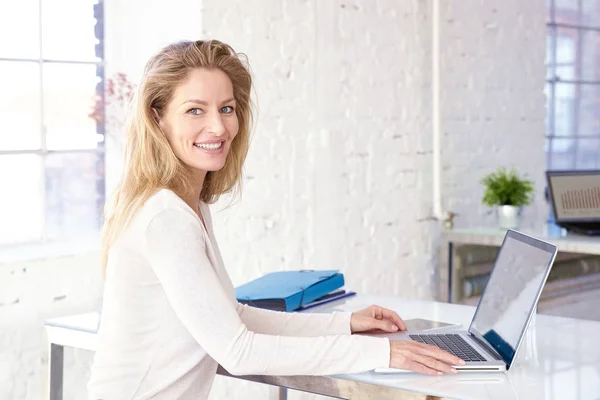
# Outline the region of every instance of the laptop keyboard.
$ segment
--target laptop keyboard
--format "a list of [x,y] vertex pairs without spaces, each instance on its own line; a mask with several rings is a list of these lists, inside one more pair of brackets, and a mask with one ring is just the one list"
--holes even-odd
[[409,335],[410,338],[418,342],[436,346],[466,361],[487,361],[479,353],[462,338],[457,334],[431,334],[427,335]]

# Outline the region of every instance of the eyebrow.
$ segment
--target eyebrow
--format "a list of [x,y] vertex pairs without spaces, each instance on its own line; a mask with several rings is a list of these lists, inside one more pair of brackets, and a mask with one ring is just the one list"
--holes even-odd
[[[189,99],[182,103],[182,105],[188,103],[195,103],[200,104],[206,106],[208,106],[208,103],[205,101],[198,99]],[[225,104],[236,100],[234,98],[230,98],[222,102],[221,103],[221,104]]]

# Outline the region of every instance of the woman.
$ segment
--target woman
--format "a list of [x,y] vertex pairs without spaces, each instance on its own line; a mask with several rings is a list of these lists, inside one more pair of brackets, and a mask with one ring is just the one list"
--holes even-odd
[[238,188],[249,143],[251,111],[251,78],[246,66],[229,46],[217,41],[176,42],[161,50],[148,63],[137,92],[128,133],[125,172],[107,217],[103,233],[103,259],[106,277],[102,320],[89,388],[90,399],[200,399],[207,398],[219,363],[232,374],[318,375],[357,372],[389,366],[433,374],[455,371],[448,365],[460,363],[459,359],[432,346],[350,334],[377,329],[392,331],[406,329],[397,313],[376,306],[354,313],[312,314],[280,313],[253,308],[237,303],[233,285],[224,267],[214,236],[208,204],[216,201],[223,194]]

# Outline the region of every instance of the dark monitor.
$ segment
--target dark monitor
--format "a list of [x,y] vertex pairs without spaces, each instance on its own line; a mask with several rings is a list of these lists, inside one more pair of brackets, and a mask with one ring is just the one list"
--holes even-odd
[[559,225],[577,223],[575,224],[585,226],[585,223],[596,223],[600,222],[600,170],[570,170],[568,171],[546,171],[549,192],[556,223]]

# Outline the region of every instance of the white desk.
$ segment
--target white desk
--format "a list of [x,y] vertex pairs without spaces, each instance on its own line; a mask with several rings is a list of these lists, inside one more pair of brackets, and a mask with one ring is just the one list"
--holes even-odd
[[[314,377],[310,376],[281,377],[277,376],[236,376],[231,378],[260,382],[284,388],[280,395],[285,396],[285,388],[306,391],[346,399],[431,399],[452,398],[480,400],[543,399],[553,400],[558,399],[583,400],[600,398],[600,322],[539,315],[527,334],[527,341],[521,348],[514,366],[507,373],[463,373],[433,377],[410,373],[382,375],[369,372],[358,374]],[[62,396],[62,354],[64,346],[94,350],[98,320],[98,313],[92,313],[50,320],[46,326],[51,347],[50,381],[51,385],[50,400],[60,400]],[[374,303],[396,310],[404,319],[420,317],[458,323],[468,326],[474,311],[473,307],[453,304],[405,300],[394,297],[367,295],[361,295],[311,310],[315,312],[328,312],[334,310],[354,311]],[[230,376],[227,372],[220,368],[218,374]]]
[[[476,227],[472,228],[446,230],[442,233],[440,262],[439,299],[454,303],[459,271],[455,267],[454,259],[457,246],[474,245],[500,247],[507,229],[495,228]],[[554,227],[553,232],[549,232],[545,229],[533,230],[521,230],[524,233],[556,245],[559,252],[563,252],[596,255],[600,255],[600,237],[586,236],[574,234],[566,235],[562,229]]]

